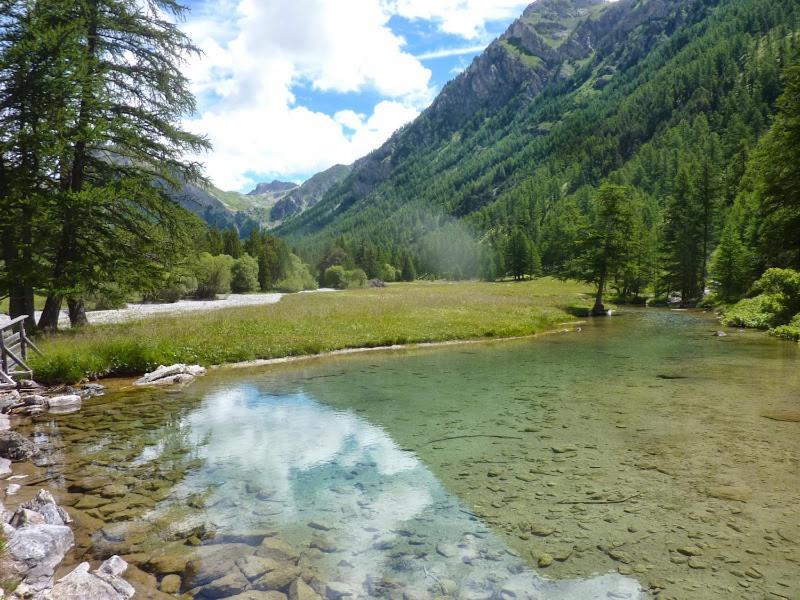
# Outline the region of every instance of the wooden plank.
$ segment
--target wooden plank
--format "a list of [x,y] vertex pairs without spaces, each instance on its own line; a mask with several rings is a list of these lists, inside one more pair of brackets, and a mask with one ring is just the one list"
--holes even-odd
[[4,324],[0,325],[0,331],[8,329],[21,322],[28,318],[28,315],[22,315]]
[[26,363],[7,348],[5,350],[5,355],[11,359],[15,363],[23,368],[24,370],[29,371],[31,370]]

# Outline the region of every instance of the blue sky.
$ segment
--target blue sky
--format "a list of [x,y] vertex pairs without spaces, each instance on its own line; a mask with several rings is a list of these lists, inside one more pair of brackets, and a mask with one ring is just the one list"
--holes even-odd
[[248,192],[257,182],[278,179],[300,181],[336,163],[349,163],[382,144],[392,132],[418,115],[446,83],[469,65],[473,58],[523,11],[528,2],[513,0],[192,0],[183,28],[205,53],[187,64],[185,70],[198,101],[198,112],[186,122],[190,129],[208,136],[215,149],[200,158],[217,187]]

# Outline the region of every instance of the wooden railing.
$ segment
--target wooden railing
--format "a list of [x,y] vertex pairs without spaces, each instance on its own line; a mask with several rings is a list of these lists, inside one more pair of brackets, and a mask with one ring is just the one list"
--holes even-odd
[[0,388],[5,389],[16,387],[17,381],[24,378],[31,379],[33,373],[27,362],[29,348],[40,354],[41,353],[34,343],[26,336],[24,323],[28,315],[22,315],[0,326]]

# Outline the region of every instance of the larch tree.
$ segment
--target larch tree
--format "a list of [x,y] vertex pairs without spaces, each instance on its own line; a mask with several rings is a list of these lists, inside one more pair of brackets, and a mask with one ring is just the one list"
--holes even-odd
[[52,222],[58,224],[49,247],[48,295],[39,324],[42,329],[56,330],[62,302],[67,298],[73,323],[83,321],[83,296],[101,281],[113,281],[119,285],[140,288],[166,267],[164,257],[175,256],[175,245],[188,242],[183,235],[183,213],[153,184],[157,179],[176,184],[181,180],[201,180],[200,165],[183,157],[187,154],[195,154],[209,147],[206,140],[179,127],[180,120],[195,109],[195,101],[180,67],[197,49],[175,23],[185,9],[173,0],[80,0],[60,3],[60,19],[73,25],[76,34],[69,40],[71,54],[77,57],[70,81],[73,90],[74,120],[65,133],[67,150],[62,157],[59,175],[61,192]]

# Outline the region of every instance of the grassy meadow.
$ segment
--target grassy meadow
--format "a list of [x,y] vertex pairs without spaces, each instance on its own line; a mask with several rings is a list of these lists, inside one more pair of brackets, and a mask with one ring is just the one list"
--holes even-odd
[[390,285],[386,288],[353,290],[331,293],[286,295],[278,304],[157,317],[122,324],[89,326],[80,330],[64,332],[39,339],[44,356],[32,359],[36,379],[45,383],[70,383],[89,378],[138,375],[161,364],[196,363],[206,366],[259,359],[314,354],[340,349],[441,341],[522,336],[548,330],[558,323],[570,320],[576,308],[590,305],[590,289],[582,284],[544,278],[535,281],[490,283],[476,282],[423,282]]

